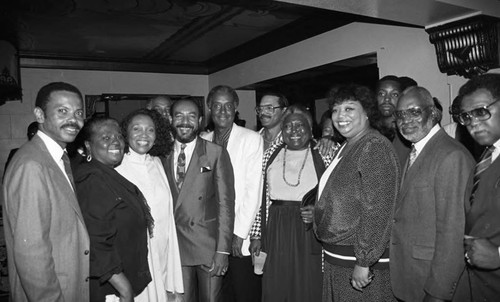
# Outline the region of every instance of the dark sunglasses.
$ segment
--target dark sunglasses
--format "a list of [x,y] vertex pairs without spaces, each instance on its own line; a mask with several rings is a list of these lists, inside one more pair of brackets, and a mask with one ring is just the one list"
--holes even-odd
[[486,106],[479,107],[466,112],[463,112],[457,115],[458,122],[462,125],[467,126],[469,126],[472,122],[473,118],[475,118],[479,121],[483,121],[487,120],[491,117],[491,113],[489,109],[489,107],[498,102],[500,99],[499,99]]

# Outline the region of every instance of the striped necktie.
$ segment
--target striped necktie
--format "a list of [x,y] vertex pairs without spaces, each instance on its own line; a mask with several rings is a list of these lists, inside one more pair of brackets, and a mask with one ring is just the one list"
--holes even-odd
[[177,186],[180,191],[181,188],[184,180],[186,169],[185,164],[186,166],[186,156],[184,150],[186,148],[186,144],[181,144],[181,148],[177,161]]
[[479,185],[481,174],[491,165],[492,161],[492,154],[495,148],[496,147],[492,146],[486,148],[478,163],[476,165],[474,170],[473,185],[472,192],[471,190],[470,202],[472,206],[472,204],[474,200],[474,195]]

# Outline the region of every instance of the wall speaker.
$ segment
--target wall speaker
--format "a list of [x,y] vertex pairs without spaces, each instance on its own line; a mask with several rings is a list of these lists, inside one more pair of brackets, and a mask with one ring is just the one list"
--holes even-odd
[[500,55],[499,46],[500,24],[499,19],[487,16],[480,15],[466,19],[426,29],[431,43],[435,46],[438,64],[440,71],[449,75],[459,75],[468,78],[484,73],[490,69],[500,67]]

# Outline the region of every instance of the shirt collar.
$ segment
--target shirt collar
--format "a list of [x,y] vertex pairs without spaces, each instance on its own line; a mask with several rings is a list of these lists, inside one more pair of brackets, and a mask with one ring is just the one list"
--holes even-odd
[[37,134],[42,140],[46,146],[49,152],[49,153],[53,158],[56,163],[58,163],[62,158],[63,154],[65,150],[54,140],[42,131],[37,131]]
[[492,161],[496,160],[500,154],[500,139],[496,141],[493,145],[495,148],[493,152],[492,153]]
[[[188,143],[185,143],[186,146],[184,150],[186,152],[194,150],[195,144],[196,146],[197,136],[194,140]],[[180,152],[181,148],[181,144],[183,144],[176,139],[175,142],[175,152],[178,153]]]
[[439,131],[441,127],[440,128],[439,124],[436,124],[429,132],[424,138],[414,144],[414,146],[416,150],[417,155],[419,154],[431,138]]

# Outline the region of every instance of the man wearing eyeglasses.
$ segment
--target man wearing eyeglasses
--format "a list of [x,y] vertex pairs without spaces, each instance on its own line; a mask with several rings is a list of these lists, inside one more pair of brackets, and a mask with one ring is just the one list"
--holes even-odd
[[463,198],[468,177],[474,166],[474,160],[468,151],[457,141],[448,136],[439,126],[441,114],[434,105],[431,94],[423,87],[414,86],[405,90],[398,102],[395,116],[398,129],[402,136],[412,143],[412,150],[403,168],[403,179],[398,200],[395,207],[390,250],[390,268],[392,288],[395,296],[402,301],[450,301],[453,297],[457,281],[464,267],[463,254],[463,232],[465,221]]
[[457,292],[457,301],[500,301],[500,162],[497,158],[500,153],[500,74],[485,74],[469,80],[459,91],[461,98],[461,112],[458,116],[458,121],[465,126],[475,141],[486,148],[469,179],[465,201],[466,215],[465,234],[464,238],[467,267],[460,280]]

